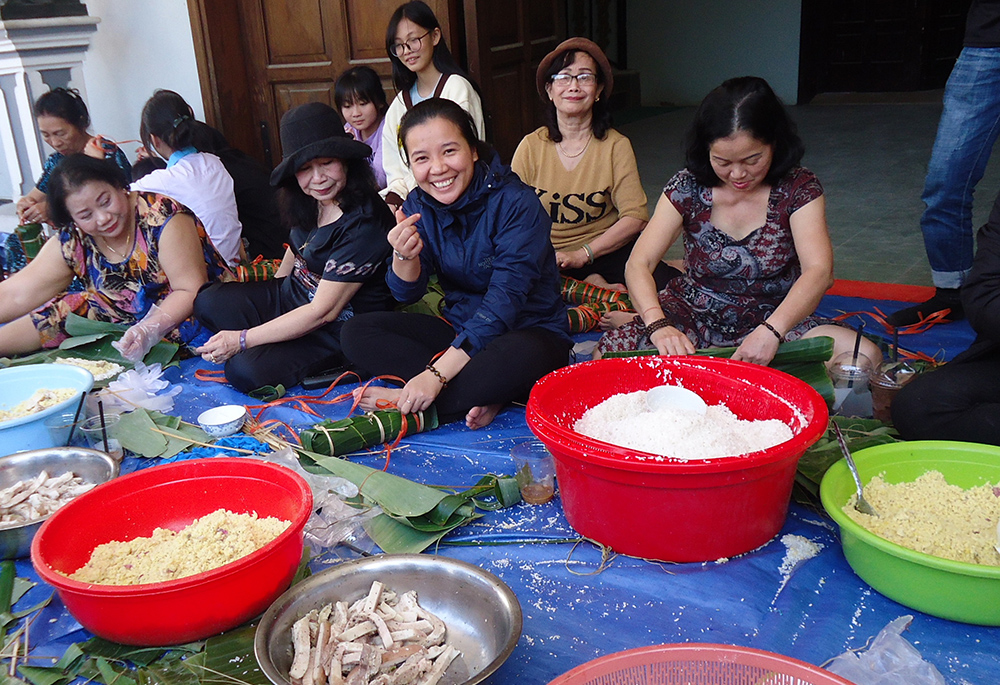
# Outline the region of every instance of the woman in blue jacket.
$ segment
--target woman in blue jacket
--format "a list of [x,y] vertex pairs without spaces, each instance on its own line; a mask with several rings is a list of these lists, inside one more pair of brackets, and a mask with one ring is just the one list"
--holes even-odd
[[476,136],[474,122],[461,107],[446,99],[432,98],[413,107],[403,118],[398,134],[418,188],[408,196],[388,237],[394,252],[386,279],[397,301],[415,303],[425,292],[429,276],[436,273],[445,294],[444,318],[399,312],[368,313],[348,321],[342,332],[343,353],[354,365],[374,375],[395,375],[408,380],[402,388],[372,387],[357,392],[364,410],[392,403],[403,413],[420,412],[434,403],[442,423],[463,417],[472,430],[488,425],[507,402],[525,398],[536,380],[567,363],[570,344],[566,312],[560,298],[558,270],[549,237],[550,221],[533,192]]

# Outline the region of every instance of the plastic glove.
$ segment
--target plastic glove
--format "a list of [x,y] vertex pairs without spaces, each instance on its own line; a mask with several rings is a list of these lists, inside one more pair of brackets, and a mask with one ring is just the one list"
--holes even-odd
[[154,304],[145,317],[125,331],[121,339],[111,344],[128,361],[134,363],[141,361],[154,345],[162,339],[163,335],[175,326],[166,314]]

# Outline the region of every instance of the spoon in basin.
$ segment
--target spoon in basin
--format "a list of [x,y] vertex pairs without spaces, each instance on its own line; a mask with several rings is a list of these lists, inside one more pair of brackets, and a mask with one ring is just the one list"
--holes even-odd
[[653,412],[665,409],[674,409],[688,411],[703,416],[707,410],[707,405],[701,396],[690,390],[674,385],[660,385],[647,390],[646,399],[647,407]]
[[855,505],[855,509],[860,513],[872,516],[878,516],[877,512],[867,500],[863,497],[863,488],[859,474],[855,463],[838,424],[835,421],[833,424],[839,446],[845,458],[856,485],[857,493],[857,499]]

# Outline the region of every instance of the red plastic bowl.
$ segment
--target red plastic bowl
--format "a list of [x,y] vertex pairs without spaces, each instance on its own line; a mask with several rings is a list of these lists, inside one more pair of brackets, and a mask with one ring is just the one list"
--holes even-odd
[[[774,537],[783,525],[799,458],[826,430],[829,415],[824,400],[811,386],[785,373],[754,364],[706,357],[656,357],[599,360],[573,365],[548,374],[533,387],[527,407],[527,425],[554,455],[559,489],[567,519],[579,533],[624,554],[657,560],[683,562],[715,560],[753,550]],[[585,411],[613,395],[644,390],[665,383],[677,383],[700,394],[709,404],[724,403],[741,419],[780,419],[792,429],[793,438],[774,447],[742,456],[702,460],[639,461],[628,457],[656,457],[647,453],[606,443],[578,433],[572,428]]]
[[[160,646],[183,643],[208,637],[239,625],[264,611],[289,585],[301,559],[303,548],[303,529],[312,509],[312,494],[305,480],[288,468],[254,459],[218,457],[177,462],[144,470],[104,483],[66,505],[49,518],[36,534],[31,547],[32,563],[43,580],[55,587],[67,609],[89,632],[115,642],[133,645]],[[96,585],[72,580],[61,573],[72,573],[85,564],[96,546],[112,540],[127,540],[150,535],[156,527],[178,530],[221,507],[237,513],[256,512],[259,517],[272,516],[292,522],[288,528],[269,544],[243,558],[213,570],[177,580],[129,586]]]

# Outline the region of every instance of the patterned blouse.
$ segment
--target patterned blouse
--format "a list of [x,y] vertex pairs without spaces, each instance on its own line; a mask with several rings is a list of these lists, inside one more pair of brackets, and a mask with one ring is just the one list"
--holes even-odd
[[[58,235],[63,258],[74,274],[85,286],[83,292],[60,295],[31,315],[45,347],[55,347],[66,337],[65,320],[70,312],[95,320],[133,325],[170,293],[169,283],[160,263],[159,244],[162,231],[175,215],[186,214],[193,218],[201,241],[207,267],[209,281],[218,280],[226,270],[224,262],[207,238],[203,225],[187,208],[170,198],[153,193],[135,193],[136,233],[133,248],[127,259],[117,263],[111,262],[99,251],[93,238],[73,226],[61,229]],[[168,337],[177,342],[189,342],[191,338],[186,332],[188,327],[183,325]]]

